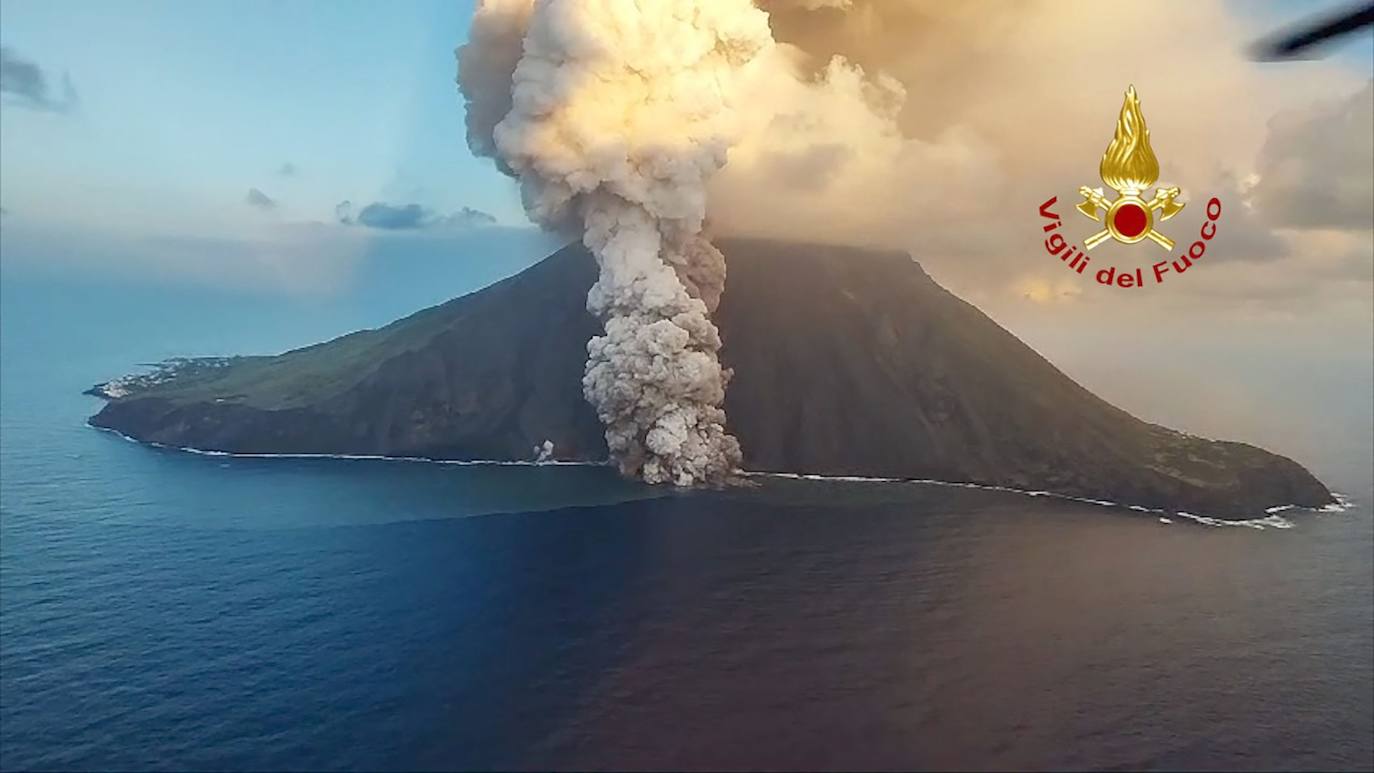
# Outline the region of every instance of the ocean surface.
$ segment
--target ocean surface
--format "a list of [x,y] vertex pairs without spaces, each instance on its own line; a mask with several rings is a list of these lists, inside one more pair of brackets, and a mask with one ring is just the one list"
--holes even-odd
[[315,300],[40,276],[7,276],[0,285],[0,768],[19,769],[832,768],[1099,768],[1368,769],[1374,765],[1374,519],[1367,467],[1343,452],[1301,460],[1359,504],[1345,513],[1287,513],[1264,526],[1210,526],[1175,517],[1011,493],[915,484],[763,479],[747,489],[676,494],[620,481],[604,468],[468,466],[373,460],[226,458],[145,447],[84,426],[100,402],[79,393],[92,384],[168,356],[277,351],[383,321],[454,293],[435,282],[409,294],[371,283],[352,293]]

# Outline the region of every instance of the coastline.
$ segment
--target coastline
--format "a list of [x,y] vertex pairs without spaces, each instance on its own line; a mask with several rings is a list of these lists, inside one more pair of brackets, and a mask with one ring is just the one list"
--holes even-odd
[[[1215,527],[1244,527],[1258,530],[1294,528],[1294,524],[1280,513],[1336,514],[1356,509],[1358,504],[1343,494],[1332,492],[1335,502],[1317,508],[1292,504],[1267,507],[1264,516],[1245,519],[1227,519],[1106,500],[1087,498],[1041,490],[1029,490],[995,485],[928,479],[831,475],[789,472],[745,471],[740,474],[747,478],[769,478],[825,482],[884,483],[937,486],[1009,493],[1030,497],[1044,497],[1154,516],[1164,525],[1170,524],[1173,517],[1183,518],[1201,525]],[[202,456],[257,459],[332,459],[344,461],[370,461],[401,462],[474,467],[489,466],[540,467],[554,466],[607,467],[611,463],[558,460],[455,460],[420,457],[359,454],[273,453],[244,453],[200,449],[141,440],[114,429],[95,425],[87,421],[85,425],[94,430],[109,433],[135,445]]]

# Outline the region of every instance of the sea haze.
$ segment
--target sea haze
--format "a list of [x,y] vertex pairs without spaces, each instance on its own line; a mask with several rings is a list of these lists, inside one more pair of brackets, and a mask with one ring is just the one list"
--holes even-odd
[[[0,289],[0,768],[210,769],[623,768],[1368,768],[1374,765],[1374,532],[1368,459],[1298,457],[1330,485],[1361,503],[1349,513],[1287,515],[1291,528],[1209,527],[1177,518],[1011,493],[912,484],[760,479],[748,488],[677,494],[618,480],[607,468],[472,466],[369,460],[231,458],[148,448],[84,426],[100,402],[79,393],[90,385],[167,356],[273,352],[382,322],[495,278],[421,261],[394,273],[364,262],[346,289],[308,296],[213,290],[191,283],[152,285],[11,269]],[[1293,404],[1334,427],[1341,423],[1295,394]]]

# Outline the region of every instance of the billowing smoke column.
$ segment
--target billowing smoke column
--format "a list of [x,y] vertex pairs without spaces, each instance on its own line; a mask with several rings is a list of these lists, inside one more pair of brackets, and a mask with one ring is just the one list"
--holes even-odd
[[600,265],[600,277],[588,294],[588,308],[603,322],[605,334],[589,341],[583,392],[605,426],[610,455],[625,475],[680,485],[723,482],[740,465],[739,443],[725,431],[724,394],[729,375],[719,362],[720,336],[710,317],[724,288],[725,259],[702,235],[708,178],[725,164],[732,123],[729,96],[738,72],[772,42],[766,14],[743,0],[486,0],[477,8],[468,44],[459,49],[459,84],[468,106],[468,144],[519,180],[527,213],[546,228],[578,230]]

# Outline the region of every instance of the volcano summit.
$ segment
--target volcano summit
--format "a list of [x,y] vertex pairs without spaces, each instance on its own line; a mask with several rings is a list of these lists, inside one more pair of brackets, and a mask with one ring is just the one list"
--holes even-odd
[[[724,239],[718,244],[730,262],[729,280],[715,316],[723,341],[722,362],[734,371],[726,396],[727,430],[739,440],[747,470],[930,479],[1008,486],[1217,516],[1250,517],[1278,505],[1320,506],[1333,500],[1327,489],[1298,463],[1250,445],[1199,438],[1139,420],[1087,391],[977,309],[942,289],[905,253],[768,241]],[[603,428],[581,389],[587,343],[601,328],[586,307],[587,290],[597,278],[597,266],[586,248],[572,244],[516,276],[384,326],[275,356],[238,357],[96,388],[109,402],[89,423],[139,439],[180,447],[246,453],[368,454],[470,460],[532,460],[552,442],[552,459],[597,462],[608,458]]]

